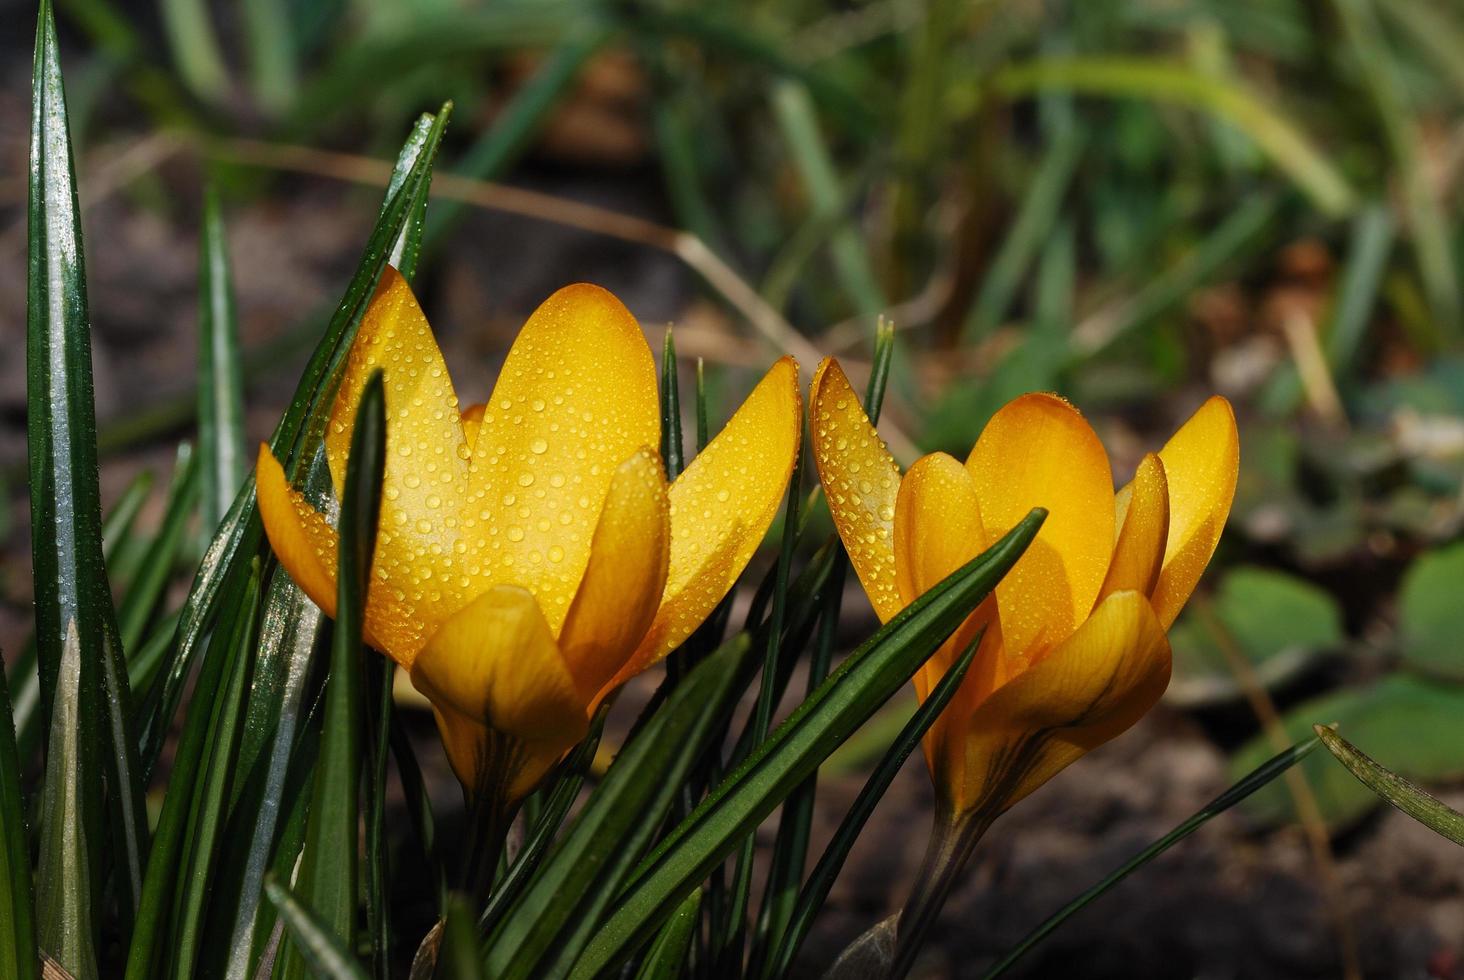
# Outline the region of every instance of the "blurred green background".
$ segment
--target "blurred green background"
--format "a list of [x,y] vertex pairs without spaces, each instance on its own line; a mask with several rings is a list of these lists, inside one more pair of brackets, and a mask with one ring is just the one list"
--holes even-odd
[[[58,0],[89,245],[108,501],[144,470],[166,471],[171,441],[192,431],[197,223],[206,178],[223,188],[249,363],[251,435],[267,433],[363,235],[393,151],[418,113],[450,98],[457,107],[430,214],[421,289],[466,400],[481,397],[520,318],[558,284],[592,278],[619,292],[653,337],[674,320],[681,355],[705,358],[713,395],[730,403],[775,352],[838,356],[858,384],[867,365],[876,317],[889,318],[901,338],[883,430],[902,463],[935,448],[964,455],[994,408],[1026,389],[1057,389],[1088,413],[1111,450],[1118,482],[1212,391],[1228,395],[1242,420],[1242,477],[1230,528],[1200,595],[1172,633],[1177,667],[1165,710],[1072,781],[1159,826],[1317,722],[1339,721],[1351,740],[1400,772],[1452,793],[1464,782],[1464,300],[1459,190],[1464,144],[1464,4],[1454,0],[923,0],[694,2],[255,0],[251,2]],[[1236,884],[1233,908],[1311,910],[1230,963],[1242,975],[1337,975],[1363,935],[1363,966],[1450,974],[1464,926],[1443,923],[1438,901],[1464,902],[1464,874],[1437,872],[1384,917],[1336,897],[1339,880],[1374,898],[1406,886],[1430,851],[1384,850],[1373,797],[1321,752],[1304,765],[1306,782],[1274,783],[1212,842],[1219,867],[1248,860],[1258,876]],[[24,502],[23,209],[32,8],[0,0],[0,474],[1,648],[16,650],[29,628]],[[1110,935],[1106,955],[1205,963],[1205,942]],[[999,861],[972,887],[967,909],[1021,935],[989,905],[1009,888]],[[1173,744],[1142,770],[1181,789],[1126,788],[1116,774],[1153,742]],[[1098,855],[1135,838],[1096,818],[1074,830]],[[844,899],[877,903],[890,884],[877,876]],[[908,709],[895,705],[866,742],[878,747]],[[849,638],[867,635],[873,618],[852,599]],[[1029,861],[1073,868],[1039,838]],[[855,772],[870,754],[853,743],[836,764]],[[1193,865],[1160,862],[1152,874],[1200,875]],[[139,554],[118,556],[113,578],[135,572]],[[1032,820],[1063,819],[1056,795]],[[161,520],[161,495],[142,511],[148,527]],[[950,936],[953,963],[965,944],[1000,940]]]

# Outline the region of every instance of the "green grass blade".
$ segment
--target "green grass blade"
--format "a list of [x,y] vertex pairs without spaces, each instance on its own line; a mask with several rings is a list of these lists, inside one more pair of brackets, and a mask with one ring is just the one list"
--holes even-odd
[[[357,917],[358,835],[363,710],[362,687],[363,625],[367,588],[377,532],[385,454],[385,409],[382,373],[377,370],[366,383],[356,412],[340,514],[337,584],[337,606],[332,637],[329,680],[326,684],[324,726],[301,867],[296,882],[297,893],[321,917],[323,927],[348,949],[353,948]],[[287,957],[285,976],[300,976]]]
[[[89,874],[102,874],[104,791],[110,847],[124,928],[129,925],[140,893],[147,829],[133,740],[128,728],[129,694],[103,555],[88,312],[82,242],[70,137],[53,12],[47,0],[39,8],[35,47],[28,198],[27,413],[33,568],[40,689],[43,707],[53,703],[65,638],[75,636],[79,672],[68,710],[81,729],[66,735],[66,746],[75,756],[55,774],[69,782],[54,793],[74,807],[81,825],[72,843],[93,849],[79,859]],[[40,904],[42,945],[74,927],[47,919],[63,910],[65,904]],[[79,882],[44,881],[47,897],[73,892]],[[43,863],[43,872],[63,873],[61,866]]]
[[985,974],[986,980],[1002,975],[1023,956],[1059,927],[1070,917],[1115,886],[1130,874],[1191,834],[1211,818],[1232,807],[1280,775],[1307,756],[1320,743],[1316,738],[1287,749],[1268,760],[1171,831],[1140,852],[1109,875],[1074,899],[1032,931]]
[[107,565],[109,579],[112,585],[122,588],[134,577],[144,551],[141,537],[134,532],[136,517],[146,503],[153,487],[154,475],[151,470],[144,470],[135,477],[104,518],[102,529],[104,559]]
[[201,496],[201,529],[206,544],[216,531],[244,483],[248,468],[244,430],[244,383],[235,297],[218,187],[211,184],[205,191],[200,239],[199,278],[199,343],[198,442],[202,465]]
[[676,352],[673,330],[668,325],[664,339],[662,357],[660,394],[661,426],[661,442],[660,451],[668,480],[675,480],[684,467],[683,437]]
[[[431,175],[430,170],[416,186],[409,202],[406,220],[391,252],[388,262],[399,271],[408,282],[413,281],[417,270],[426,223],[427,206],[430,192]],[[419,156],[429,143],[435,120],[431,113],[423,113],[417,120],[400,152],[388,186],[387,201],[398,191],[414,167]]]
[[739,635],[690,671],[661,707],[620,752],[605,779],[489,940],[486,972],[498,980],[535,980],[563,975],[651,841],[692,766],[712,740],[722,732],[737,691],[736,678],[749,644]]
[[617,908],[599,930],[570,975],[577,980],[588,980],[611,970],[626,959],[674,909],[687,891],[698,883],[843,740],[895,692],[900,689],[1016,561],[1039,529],[1046,512],[1036,509],[991,548],[961,568],[888,623],[854,653],[742,765],[719,783],[697,809],[667,836],[652,855],[640,864],[632,881],[617,899]]
[[264,881],[265,894],[276,907],[298,950],[309,966],[314,976],[328,980],[368,980],[367,975],[321,917],[305,905],[271,873]]
[[297,51],[293,20],[289,13],[289,5],[283,0],[252,0],[239,7],[249,54],[249,83],[254,98],[268,114],[280,116],[289,108],[298,86]]
[[87,796],[83,773],[81,699],[83,673],[82,650],[74,619],[69,624],[58,673],[52,712],[42,804],[39,862],[36,891],[37,937],[40,947],[76,980],[95,980],[99,975],[96,950],[98,926],[94,916],[93,891],[101,889],[93,865],[101,861],[95,850],[98,830],[86,817]]
[[1347,214],[1355,204],[1355,193],[1346,179],[1300,129],[1258,95],[1232,80],[1211,76],[1185,65],[1139,57],[1074,57],[1045,59],[1011,65],[999,71],[992,80],[993,88],[1008,98],[1057,89],[1079,93],[1185,105],[1225,119],[1247,135],[1289,177],[1320,211],[1333,218]]
[[10,708],[10,698],[3,671],[0,671],[0,976],[12,977],[16,980],[34,980],[39,976],[30,855],[21,782],[21,766]]
[[444,928],[436,975],[444,980],[486,980],[481,961],[480,949],[472,911],[462,896],[455,894],[448,898],[444,918]]
[[1387,803],[1444,837],[1464,847],[1464,816],[1417,786],[1378,763],[1327,726],[1317,724],[1314,729],[1318,738],[1331,754],[1361,782]]
[[[326,419],[350,345],[381,273],[410,216],[415,193],[430,172],[452,107],[448,102],[436,116],[429,136],[396,194],[389,196],[352,278],[304,372],[289,405],[272,438],[270,447],[281,457],[292,480],[297,480],[313,463],[322,440]],[[207,550],[184,605],[177,641],[139,712],[139,734],[142,762],[149,773],[161,750],[164,736],[176,712],[201,642],[220,605],[237,601],[244,579],[241,569],[261,548],[263,534],[249,478]]]
[[635,980],[676,980],[683,975],[682,968],[699,920],[702,892],[696,888],[678,906],[663,926],[652,943],[642,964],[635,976]]
[[174,474],[162,523],[156,535],[145,551],[135,580],[126,591],[118,611],[119,626],[122,649],[129,658],[135,654],[156,612],[159,603],[172,577],[184,544],[188,521],[197,502],[200,483],[199,460],[188,444],[184,443],[178,448]]
[[796,899],[796,903],[788,916],[786,931],[781,934],[761,976],[765,978],[781,977],[787,974],[818,913],[822,908],[847,857],[869,818],[899,771],[959,688],[982,640],[979,634],[952,666],[902,729],[867,780]]
[[386,801],[388,790],[388,758],[390,751],[390,735],[394,711],[393,686],[396,665],[387,657],[369,657],[365,665],[367,684],[367,703],[374,706],[368,717],[368,766],[365,820],[365,889],[367,935],[371,952],[372,973],[379,980],[388,980],[390,973],[391,918],[386,820]]
[[[135,923],[127,953],[126,976],[129,980],[143,980],[165,974],[164,963],[169,955],[173,910],[185,881],[179,874],[191,849],[190,824],[201,784],[207,778],[206,759],[210,750],[211,722],[230,669],[226,648],[233,651],[247,634],[254,611],[252,602],[243,602],[231,608],[210,643],[219,647],[216,655],[205,657],[176,748],[171,774],[156,828]],[[250,587],[257,588],[257,581],[251,573]],[[246,599],[252,590],[246,587]]]
[[173,60],[179,75],[194,96],[205,102],[220,102],[228,95],[231,82],[212,23],[208,5],[202,0],[159,0],[161,19]]
[[174,873],[183,885],[171,929],[174,977],[196,976],[201,940],[220,855],[226,840],[227,806],[233,782],[239,775],[236,765],[246,701],[257,646],[260,588],[256,566],[223,654],[217,658],[226,665],[221,678],[222,687],[213,694],[207,737],[208,757],[197,777],[185,839],[187,843],[184,861]]

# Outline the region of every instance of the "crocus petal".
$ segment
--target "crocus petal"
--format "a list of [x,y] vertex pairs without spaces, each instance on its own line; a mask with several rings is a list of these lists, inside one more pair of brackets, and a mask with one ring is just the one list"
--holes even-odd
[[989,696],[971,716],[964,755],[967,765],[964,782],[945,788],[958,810],[990,806],[996,814],[1016,803],[1087,752],[1127,730],[1158,701],[1170,677],[1170,653],[1166,636],[1146,597],[1127,590],[1107,597],[1069,638],[1040,661]]
[[[336,577],[338,534],[326,518],[289,484],[282,467],[265,445],[261,445],[256,469],[256,493],[262,521],[273,551],[298,586],[328,616],[334,618],[337,598]],[[395,586],[384,580],[377,570],[370,580],[363,633],[368,644],[409,668],[424,638],[421,623],[413,607],[398,596]],[[377,569],[383,552],[379,534],[376,556]]]
[[1160,452],[1169,487],[1169,525],[1163,565],[1152,598],[1154,608],[1165,629],[1172,625],[1200,579],[1216,547],[1233,502],[1239,466],[1239,439],[1233,410],[1226,398],[1213,396],[1173,435]]
[[667,655],[696,629],[731,589],[762,540],[782,501],[797,455],[801,432],[801,407],[797,363],[789,356],[775,363],[722,430],[694,459],[668,490],[671,534],[668,575],[661,605],[652,624],[633,657],[611,682],[612,688]]
[[536,310],[523,327],[505,361],[472,450],[474,512],[488,521],[488,560],[494,581],[522,585],[535,594],[552,629],[559,630],[587,564],[596,521],[616,468],[640,447],[659,443],[659,412],[655,365],[637,321],[612,294],[596,286],[580,284],[558,290]]
[[1153,593],[1163,561],[1169,523],[1169,492],[1163,464],[1155,454],[1147,454],[1136,469],[1134,480],[1116,498],[1117,539],[1113,557],[1099,595],[1099,601],[1118,591],[1132,590],[1147,596]]
[[470,451],[474,448],[486,409],[486,403],[476,403],[463,410],[460,415],[466,444]]
[[[984,536],[974,484],[964,465],[945,453],[925,455],[912,466],[900,484],[894,519],[894,538],[897,577],[902,603],[911,603],[978,554],[984,546]],[[928,732],[923,744],[932,772],[939,774],[961,752],[966,718],[985,693],[983,662],[991,659],[1000,644],[994,599],[988,597],[923,666],[912,679],[921,702],[982,628],[988,629],[976,662],[950,704]]]
[[[525,750],[535,758],[564,751],[584,737],[587,726],[584,705],[576,690],[574,681],[533,594],[516,586],[494,586],[444,621],[424,646],[411,669],[412,682],[433,704],[453,769],[465,785],[478,786],[486,768],[506,765],[513,772],[488,774],[517,779]],[[501,746],[489,746],[487,738],[503,738],[510,744],[506,763]]]
[[650,626],[659,607],[667,576],[670,531],[666,481],[660,460],[653,451],[644,448],[620,465],[612,482],[593,537],[588,565],[559,637],[559,645],[583,700],[588,703],[628,660]]
[[984,429],[966,463],[974,481],[989,542],[1012,528],[1034,507],[1045,507],[1050,513],[1029,549],[995,588],[1010,674],[1067,638],[1091,610],[1105,576],[1114,545],[1114,495],[1111,469],[1101,442],[1079,412],[1063,399],[1051,394],[1029,394],[1018,397],[997,412]]
[[897,580],[893,527],[897,495],[901,481],[898,467],[875,431],[836,360],[825,358],[814,377],[810,391],[810,435],[813,454],[836,528],[863,587],[881,621],[888,621],[903,608]]
[[373,371],[383,369],[387,430],[380,519],[374,568],[375,578],[388,585],[408,620],[391,628],[391,656],[409,666],[423,638],[492,582],[485,574],[481,531],[469,510],[468,450],[454,392],[440,350],[410,287],[395,269],[386,268],[350,351],[325,437],[327,456],[338,493],[343,485],[348,451],[361,391]]

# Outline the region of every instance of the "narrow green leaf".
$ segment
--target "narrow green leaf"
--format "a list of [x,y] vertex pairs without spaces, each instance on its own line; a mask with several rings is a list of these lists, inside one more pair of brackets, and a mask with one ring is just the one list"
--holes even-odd
[[184,544],[188,521],[197,502],[200,482],[199,462],[188,443],[182,443],[178,449],[173,479],[162,524],[146,550],[137,575],[123,597],[118,613],[120,636],[124,654],[130,657],[136,652],[154,616],[161,598],[172,577]]
[[618,897],[617,906],[576,963],[571,977],[583,980],[601,975],[625,960],[673,910],[689,889],[698,883],[843,740],[895,692],[903,686],[1014,563],[1034,537],[1046,514],[1040,509],[1033,512],[984,553],[961,568],[896,617],[856,651],[746,761],[714,788],[698,809],[666,836],[654,853],[640,864],[632,881]]
[[278,116],[288,109],[298,87],[297,51],[293,20],[289,12],[289,5],[281,0],[252,0],[239,8],[242,17],[245,38],[248,43],[250,87],[254,98],[266,112]]
[[[362,316],[390,254],[410,217],[416,192],[431,170],[452,107],[448,102],[437,115],[427,139],[395,194],[389,195],[352,278],[306,368],[269,445],[285,463],[287,474],[296,481],[314,465],[343,365]],[[244,583],[243,566],[260,551],[263,536],[250,477],[208,547],[184,606],[176,643],[139,712],[139,737],[145,770],[150,773],[176,711],[201,642],[220,605],[236,602]]]
[[[205,657],[176,748],[168,786],[157,825],[127,955],[126,980],[148,980],[165,972],[163,965],[171,951],[169,945],[174,909],[187,882],[179,873],[191,852],[190,825],[201,785],[208,779],[206,755],[210,750],[211,724],[231,668],[229,652],[246,641],[255,606],[247,600],[232,608],[210,641],[210,655]],[[254,589],[258,582],[251,576]]]
[[489,940],[486,971],[497,980],[562,976],[650,843],[692,765],[723,728],[737,691],[735,680],[749,642],[741,634],[694,668],[619,754],[606,777]]
[[1327,726],[1318,724],[1313,727],[1317,736],[1330,753],[1360,781],[1386,802],[1442,836],[1464,847],[1464,816],[1411,782],[1379,764]]
[[448,898],[444,918],[444,930],[438,960],[436,976],[445,980],[484,980],[478,937],[473,914],[462,895],[454,894]]
[[675,341],[673,329],[668,325],[663,343],[660,393],[661,409],[661,443],[660,450],[668,480],[675,480],[684,467],[683,438]]
[[134,576],[143,554],[142,540],[134,528],[136,518],[147,501],[153,487],[154,475],[151,470],[144,470],[135,477],[104,518],[102,529],[103,539],[103,552],[111,584],[122,589]]
[[[415,279],[426,223],[427,206],[430,192],[431,174],[430,169],[416,185],[409,202],[405,222],[393,247],[388,261],[409,282]],[[428,147],[436,118],[431,113],[423,113],[418,118],[400,152],[388,186],[387,201],[399,190],[413,170],[420,154]]]
[[[173,869],[175,880],[181,883],[171,934],[174,977],[196,976],[200,943],[221,850],[224,845],[227,805],[234,780],[238,779],[237,752],[257,644],[260,591],[257,563],[223,654],[217,657],[226,665],[220,680],[223,686],[213,694],[207,735],[208,757],[198,773],[185,834],[186,852],[179,867]],[[181,775],[175,773],[170,785]]]
[[0,976],[12,977],[16,980],[35,980],[39,975],[30,854],[21,781],[21,768],[4,671],[0,669]]
[[[337,600],[325,704],[324,727],[302,861],[295,885],[300,897],[322,918],[324,927],[347,949],[354,948],[357,908],[359,795],[361,782],[363,622],[367,588],[377,532],[385,454],[385,406],[382,373],[377,370],[365,384],[357,410],[349,455],[339,525]],[[292,969],[287,953],[285,977],[299,976],[298,968]]]
[[683,975],[682,969],[692,939],[699,921],[702,892],[698,888],[689,893],[664,924],[653,941],[639,970],[635,976],[635,980],[676,980]]
[[[71,845],[90,848],[61,865],[43,860],[40,888],[49,898],[75,894],[81,882],[46,881],[47,873],[66,874],[82,869],[94,877],[88,886],[98,891],[103,869],[103,804],[107,803],[108,857],[114,864],[123,926],[129,925],[140,893],[147,829],[136,756],[128,726],[129,694],[103,555],[86,282],[74,170],[54,19],[49,0],[41,0],[36,34],[28,195],[27,420],[36,632],[42,707],[53,705],[64,647],[74,638],[78,671],[67,710],[80,729],[65,734],[63,747],[73,756],[54,774],[68,783],[46,793],[74,808],[78,825],[68,832]],[[83,954],[83,944],[71,940],[78,925],[47,920],[64,912],[64,903],[38,903],[42,946],[66,936],[67,949]]]
[[368,762],[365,818],[365,889],[367,931],[373,975],[379,980],[388,980],[390,973],[391,917],[386,820],[386,801],[388,790],[387,760],[390,750],[390,735],[394,710],[393,687],[396,663],[385,657],[368,657],[365,665],[367,704],[375,707],[367,716],[367,734]]
[[182,79],[194,96],[205,102],[220,102],[228,95],[230,80],[207,5],[203,0],[160,0],[159,7],[164,30],[174,63]]
[[1311,739],[1287,749],[1271,758],[1207,804],[1189,818],[1060,909],[1025,937],[1021,942],[1005,955],[985,974],[986,980],[1002,975],[1024,955],[1046,938],[1069,918],[1116,885],[1129,875],[1192,833],[1210,819],[1235,805],[1283,773],[1313,751],[1319,743],[1317,739]]
[[1182,104],[1211,113],[1239,128],[1286,173],[1325,215],[1338,218],[1353,209],[1356,195],[1348,182],[1298,127],[1259,96],[1232,80],[1208,75],[1186,65],[1139,57],[1074,57],[1044,59],[1011,65],[999,71],[992,80],[993,89],[1009,97],[1054,90]]
[[907,722],[867,780],[796,899],[796,903],[787,918],[786,931],[774,938],[774,949],[760,975],[765,978],[781,977],[786,975],[848,856],[870,816],[899,771],[959,688],[983,638],[979,634],[945,673],[915,714]]
[[205,191],[200,239],[199,276],[199,347],[198,442],[202,465],[201,488],[201,528],[205,543],[212,538],[244,483],[249,467],[245,449],[243,377],[237,313],[220,197],[216,186],[211,183]]
[[309,965],[314,975],[325,980],[368,980],[367,975],[321,917],[305,905],[271,873],[264,880],[264,892],[278,910],[301,955]]

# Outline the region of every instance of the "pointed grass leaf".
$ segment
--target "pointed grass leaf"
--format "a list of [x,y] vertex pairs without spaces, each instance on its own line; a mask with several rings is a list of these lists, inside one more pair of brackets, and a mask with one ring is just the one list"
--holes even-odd
[[702,892],[699,888],[691,891],[670,916],[656,936],[635,976],[635,980],[676,980],[683,975],[682,969],[700,918]]
[[129,659],[134,656],[157,611],[158,604],[172,577],[185,541],[185,532],[198,500],[200,478],[198,457],[186,442],[178,447],[174,474],[162,523],[145,550],[136,576],[124,593],[118,610],[119,628],[123,652]]
[[1042,923],[1000,959],[985,975],[986,980],[1002,975],[1024,955],[1046,938],[1069,918],[1118,884],[1131,874],[1191,834],[1211,818],[1229,809],[1272,781],[1310,754],[1320,744],[1316,738],[1311,738],[1290,747],[1268,759],[1171,831],[1141,851],[1103,879],[1068,903]]
[[565,975],[599,919],[611,905],[638,859],[646,852],[692,766],[723,729],[736,698],[738,677],[750,643],[741,633],[693,668],[667,696],[663,705],[623,747],[603,781],[488,940],[487,973],[499,980],[537,980]]
[[39,974],[31,864],[21,780],[21,771],[8,690],[3,670],[0,670],[0,976],[12,977],[16,980],[35,980]]
[[[91,848],[74,868],[95,876],[104,873],[103,847],[109,848],[124,927],[130,922],[139,897],[148,836],[139,775],[128,717],[130,699],[103,554],[92,382],[90,328],[76,182],[54,16],[49,0],[40,3],[35,42],[28,193],[27,366],[27,434],[31,505],[33,573],[40,690],[43,711],[54,702],[63,648],[75,639],[78,676],[67,709],[78,729],[63,736],[71,760],[55,774],[68,782],[52,794],[76,808],[75,845]],[[74,933],[80,926],[46,920],[62,911],[62,905],[40,904],[43,942]],[[44,882],[44,873],[66,873],[54,861],[43,864],[42,888],[48,897],[75,894],[80,882]],[[102,813],[105,798],[109,839],[104,846]],[[67,940],[68,949],[80,953],[83,944]],[[52,742],[60,734],[50,725]]]
[[321,917],[303,903],[271,873],[264,880],[265,894],[278,910],[280,917],[314,976],[326,980],[368,980],[367,975]]
[[930,694],[901,730],[862,788],[802,889],[787,919],[786,931],[775,938],[776,946],[760,976],[766,978],[781,977],[786,975],[848,856],[874,809],[903,765],[960,687],[984,635],[982,630],[945,673]]
[[1332,755],[1354,776],[1383,800],[1425,826],[1458,845],[1464,846],[1464,816],[1412,783],[1378,763],[1331,729],[1321,724],[1313,726],[1317,736]]
[[[326,685],[324,726],[302,859],[296,882],[297,895],[321,917],[322,926],[347,949],[354,948],[357,908],[359,798],[362,770],[363,712],[362,685],[363,627],[367,588],[377,532],[385,457],[386,426],[383,375],[379,369],[366,381],[356,413],[340,513],[336,608],[330,659],[330,675]],[[287,954],[285,976],[300,975]]]
[[632,954],[673,910],[689,889],[699,882],[854,730],[910,678],[988,593],[1025,550],[1047,514],[1037,508],[992,546],[902,611],[846,660],[742,765],[723,779],[693,813],[665,837],[655,851],[639,865],[632,880],[618,897],[616,910],[600,928],[570,974],[576,980],[588,980],[614,968]]
[[236,305],[219,191],[212,183],[205,191],[200,239],[199,274],[199,326],[198,446],[202,462],[201,487],[201,528],[205,543],[213,536],[246,478],[247,464],[244,429],[244,383]]

